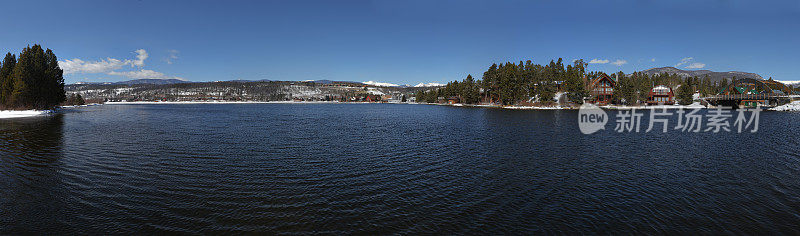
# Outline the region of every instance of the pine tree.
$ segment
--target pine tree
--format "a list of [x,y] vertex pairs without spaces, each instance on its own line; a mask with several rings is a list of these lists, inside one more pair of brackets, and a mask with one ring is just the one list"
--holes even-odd
[[65,100],[63,72],[59,67],[57,59],[53,52],[49,49],[45,52],[40,45],[36,45],[24,48],[10,76],[13,82],[13,87],[9,101],[10,105],[16,108],[32,109],[50,109],[59,104]]
[[684,105],[688,105],[692,104],[693,100],[693,95],[694,91],[692,87],[692,79],[690,78],[686,78],[684,82],[680,87],[678,92],[678,96],[679,104]]
[[564,81],[564,87],[567,93],[568,99],[573,102],[579,104],[583,104],[583,98],[588,95],[588,91],[586,91],[586,87],[584,78],[585,76],[585,66],[587,65],[582,59],[574,61],[574,66],[568,66],[567,73],[567,77]]
[[717,87],[717,91],[715,92],[719,93],[721,92],[728,87],[729,83],[727,78],[723,78],[719,85],[719,87]]
[[80,94],[72,94],[66,99],[65,104],[68,105],[85,105],[85,101]]
[[615,90],[613,94],[613,100],[617,103],[622,104],[629,105],[635,102],[635,96],[634,92],[635,86],[632,79],[627,76],[616,74],[617,80]]
[[11,107],[10,101],[14,85],[13,77],[12,79],[11,75],[16,64],[16,56],[10,53],[7,53],[3,61],[0,65],[0,107]]
[[482,86],[485,90],[486,97],[487,101],[492,102],[496,102],[497,98],[496,92],[498,85],[497,81],[498,73],[498,65],[493,63],[483,75]]
[[[50,48],[45,51],[45,70],[44,85],[40,95],[43,96],[44,107],[49,108],[58,105],[66,99],[66,94],[64,88],[63,70],[59,66],[57,57]],[[84,99],[79,95],[77,95],[82,104]]]
[[463,100],[462,102],[468,104],[473,104],[478,103],[479,99],[479,94],[478,87],[476,83],[476,82],[471,75],[470,73],[464,80],[462,84],[462,90],[461,92]]

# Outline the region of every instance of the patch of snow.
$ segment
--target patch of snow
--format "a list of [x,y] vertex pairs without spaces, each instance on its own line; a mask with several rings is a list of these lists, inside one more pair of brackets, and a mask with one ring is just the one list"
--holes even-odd
[[103,104],[94,103],[90,103],[92,104],[78,105],[72,105],[60,106],[61,109],[67,109],[78,108],[82,107],[97,106],[98,106]]
[[363,82],[363,84],[371,85],[375,86],[392,87],[399,87],[400,85],[395,84],[387,83],[372,81],[366,81],[368,82]]
[[116,88],[118,89],[114,89],[114,92],[117,94],[115,95],[120,95],[120,94],[129,92],[133,90],[133,88]]
[[525,110],[555,110],[570,109],[574,109],[570,107],[554,106],[505,106],[504,109],[508,109]]
[[600,106],[601,108],[616,109],[665,109],[663,108],[670,109],[681,109],[679,108],[688,109],[702,109],[707,108],[707,107],[700,104],[700,102],[695,102],[689,105],[681,105],[677,104],[673,105],[663,105],[641,106],[634,106],[614,105],[610,105]]
[[562,96],[563,95],[567,93],[565,92],[557,92],[554,96],[553,100],[557,103],[560,103],[560,99]]
[[347,104],[361,104],[364,102],[350,102],[328,101],[233,101],[211,100],[204,101],[203,99],[198,101],[145,101],[123,102],[106,102],[105,105],[121,105],[144,104],[206,104],[324,104],[328,103]]
[[800,84],[800,81],[777,81],[787,85],[793,85]]
[[800,111],[800,101],[794,101],[792,102],[784,105],[778,106],[770,109],[768,110],[777,111]]
[[7,110],[4,110],[0,111],[0,119],[13,118],[31,117],[36,116],[42,115],[50,112],[51,111],[30,110],[19,111]]
[[385,95],[385,93],[384,93],[378,89],[376,88],[367,88],[367,92],[374,95]]
[[295,85],[291,85],[289,86],[285,86],[281,88],[281,93],[287,94],[291,94],[293,98],[297,97],[298,98],[303,98],[322,97],[324,96],[322,92],[319,88],[313,88],[306,86]]

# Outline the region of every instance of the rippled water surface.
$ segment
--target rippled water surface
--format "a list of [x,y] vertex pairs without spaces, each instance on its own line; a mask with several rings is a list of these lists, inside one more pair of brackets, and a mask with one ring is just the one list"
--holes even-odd
[[417,105],[369,104],[188,104],[184,105],[110,105],[85,108],[46,117],[0,120],[0,234],[41,233],[68,233],[91,234],[114,233],[350,233],[381,234],[452,233],[475,234],[502,233],[693,233],[800,234],[800,146],[800,113],[763,112],[758,133],[668,133],[620,134],[607,130],[589,136],[579,133],[576,111],[521,111]]

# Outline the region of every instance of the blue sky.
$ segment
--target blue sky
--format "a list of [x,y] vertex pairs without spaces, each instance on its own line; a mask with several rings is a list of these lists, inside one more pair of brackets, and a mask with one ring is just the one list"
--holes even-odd
[[610,72],[623,71],[627,73],[654,67],[673,66],[722,71],[746,71],[785,81],[800,80],[800,73],[796,68],[800,59],[800,1],[438,1],[140,1],[18,1],[6,2],[0,15],[0,51],[17,53],[27,45],[37,43],[54,50],[65,70],[67,83],[82,81],[118,81],[141,78],[178,78],[193,81],[208,81],[241,79],[378,81],[399,84],[411,84],[460,80],[470,73],[479,77],[491,63],[532,59],[537,64],[561,57],[568,62],[578,58],[597,61],[589,69]]

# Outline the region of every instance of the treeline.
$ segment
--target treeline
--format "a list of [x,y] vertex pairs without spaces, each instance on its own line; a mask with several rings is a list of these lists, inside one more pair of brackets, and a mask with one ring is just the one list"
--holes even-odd
[[50,109],[65,101],[66,97],[64,87],[63,70],[59,67],[57,58],[51,49],[43,50],[40,45],[35,45],[24,48],[18,57],[8,52],[0,65],[0,109]]
[[[463,81],[454,81],[441,88],[428,91],[418,91],[415,96],[418,102],[436,103],[440,98],[447,99],[456,98],[462,103],[469,104],[484,103],[497,103],[505,105],[512,105],[524,102],[537,102],[545,104],[552,102],[557,92],[565,92],[569,101],[580,105],[585,99],[589,97],[590,83],[601,76],[610,76],[602,72],[588,72],[586,68],[588,64],[581,60],[576,60],[570,65],[565,66],[561,58],[556,61],[551,60],[547,65],[533,64],[530,60],[518,63],[492,64],[484,74],[481,80],[475,80],[470,74]],[[677,90],[673,91],[677,99],[683,104],[691,104],[693,94],[698,91],[702,96],[713,95],[728,86],[728,79],[713,83],[708,75],[702,78],[694,77],[683,78],[677,74],[671,74],[667,73],[650,75],[640,72],[625,75],[622,71],[609,75],[616,81],[613,102],[617,104],[631,105],[645,103],[649,98],[649,93],[654,86],[664,85]]]
[[691,104],[693,100],[692,95],[697,92],[702,96],[714,95],[728,86],[728,80],[724,79],[720,81],[712,82],[709,76],[699,77],[691,77],[683,78],[677,74],[670,74],[666,73],[651,75],[645,74],[641,72],[635,72],[626,76],[623,72],[617,72],[615,76],[618,80],[615,89],[613,102],[617,104],[632,105],[644,103],[649,99],[649,93],[652,88],[659,85],[664,85],[673,89],[674,96],[681,104],[686,105]]
[[415,95],[417,102],[422,102],[433,103],[437,102],[439,97],[443,97],[447,98],[452,97],[459,97],[461,103],[472,104],[478,104],[481,100],[481,96],[480,91],[481,87],[480,80],[476,81],[470,74],[462,82],[456,81],[448,83],[445,87],[430,91],[418,90]]
[[64,103],[64,105],[72,105],[70,106],[85,105],[86,103],[86,102],[80,94],[71,94],[66,100]]
[[586,68],[588,64],[581,60],[574,61],[572,65],[565,65],[560,57],[557,61],[552,61],[546,65],[534,64],[528,59],[524,64],[521,60],[518,64],[508,62],[501,64],[492,64],[484,74],[481,80],[474,80],[470,74],[464,80],[451,82],[444,87],[436,90],[426,91],[418,91],[416,95],[419,102],[436,102],[439,97],[457,97],[462,103],[473,104],[482,101],[507,105],[516,104],[520,102],[541,102],[545,103],[552,102],[556,93],[560,91],[567,92],[569,100],[580,104],[588,94],[586,88],[587,78],[594,78],[600,74],[597,72],[587,73]]

